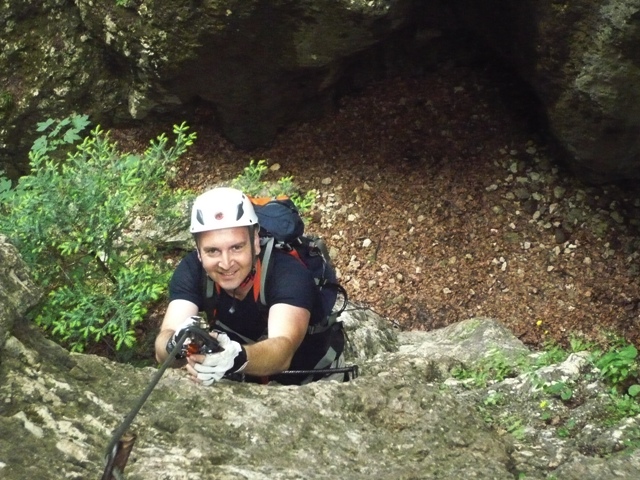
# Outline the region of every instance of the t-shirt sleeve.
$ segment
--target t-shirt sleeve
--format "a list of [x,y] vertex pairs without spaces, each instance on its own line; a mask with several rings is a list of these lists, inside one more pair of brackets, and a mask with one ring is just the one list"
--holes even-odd
[[313,312],[317,297],[317,292],[314,279],[310,271],[298,260],[292,256],[285,253],[277,253],[274,258],[273,269],[269,274],[267,293],[267,300],[269,305],[281,303],[287,304],[307,309],[309,312]]
[[201,264],[197,257],[197,253],[194,251],[188,254],[181,260],[173,274],[169,284],[169,301],[178,299],[183,300],[187,300],[197,305],[199,309],[203,309],[202,288],[202,278],[203,272]]

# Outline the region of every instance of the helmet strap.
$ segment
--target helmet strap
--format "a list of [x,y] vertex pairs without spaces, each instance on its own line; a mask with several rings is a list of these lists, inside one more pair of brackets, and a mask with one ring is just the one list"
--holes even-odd
[[254,265],[249,273],[241,283],[235,290],[234,288],[234,294],[237,289],[242,289],[245,287],[250,283],[253,281],[256,271],[256,269]]

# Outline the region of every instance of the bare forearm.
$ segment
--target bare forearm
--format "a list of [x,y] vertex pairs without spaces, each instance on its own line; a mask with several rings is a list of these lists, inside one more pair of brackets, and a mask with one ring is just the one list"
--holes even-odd
[[269,338],[251,345],[245,345],[248,363],[245,372],[248,375],[261,376],[273,375],[289,368],[295,349],[291,341],[285,337]]

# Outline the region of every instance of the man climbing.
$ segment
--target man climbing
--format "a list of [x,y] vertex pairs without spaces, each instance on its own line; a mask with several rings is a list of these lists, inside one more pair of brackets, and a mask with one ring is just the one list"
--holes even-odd
[[195,200],[192,210],[190,231],[194,235],[196,250],[186,255],[175,270],[169,286],[169,304],[155,343],[156,358],[160,363],[165,360],[185,329],[193,325],[195,321],[192,317],[205,312],[212,334],[224,350],[216,353],[187,355],[185,368],[196,382],[208,385],[235,374],[244,374],[248,379],[257,381],[274,380],[283,384],[301,384],[329,377],[342,379],[344,375],[277,375],[286,370],[318,370],[343,366],[344,333],[339,323],[318,333],[308,327],[320,324],[324,319],[319,293],[312,274],[297,258],[274,248],[265,285],[266,308],[258,300],[260,284],[261,252],[258,218],[250,199],[239,190],[221,187],[205,192]]

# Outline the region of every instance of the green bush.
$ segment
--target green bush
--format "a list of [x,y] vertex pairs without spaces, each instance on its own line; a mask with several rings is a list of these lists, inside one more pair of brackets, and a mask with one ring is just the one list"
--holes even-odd
[[614,347],[595,360],[595,365],[600,369],[602,377],[614,386],[622,386],[630,380],[632,381],[637,380],[639,372],[638,362],[637,361],[638,351],[634,345],[629,344],[618,347]]
[[268,168],[265,160],[251,160],[249,165],[243,169],[243,172],[231,181],[231,186],[240,190],[249,196],[256,197],[264,196],[275,197],[282,195],[289,197],[299,210],[301,214],[307,213],[313,206],[315,202],[316,190],[310,190],[303,194],[293,180],[293,176],[282,177],[275,182],[266,182],[263,177]]
[[171,146],[165,134],[158,136],[142,154],[120,152],[104,131],[98,126],[83,140],[79,134],[88,124],[87,116],[74,116],[60,121],[48,120],[37,125],[43,134],[34,144],[29,154],[31,174],[21,178],[15,186],[0,174],[0,231],[10,239],[30,267],[35,281],[45,289],[48,297],[33,314],[35,321],[73,351],[82,351],[90,344],[111,336],[118,351],[123,345],[130,347],[135,343],[134,326],[143,320],[149,306],[161,297],[171,273],[156,242],[134,232],[141,221],[147,221],[168,234],[185,230],[188,217],[185,211],[187,192],[171,189],[168,183],[175,175],[174,164],[195,139],[195,133],[189,133],[186,124],[174,126],[175,142]]

